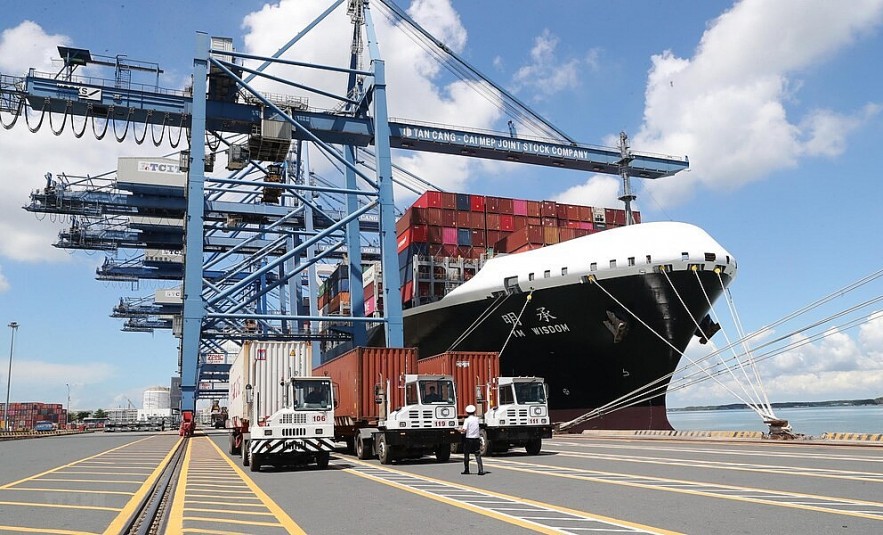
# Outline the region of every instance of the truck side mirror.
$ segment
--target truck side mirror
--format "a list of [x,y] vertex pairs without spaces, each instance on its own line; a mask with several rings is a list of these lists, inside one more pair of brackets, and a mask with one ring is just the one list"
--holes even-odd
[[375,384],[374,389],[375,403],[379,405],[383,403],[383,392],[380,384]]
[[481,385],[477,385],[476,387],[475,385],[475,396],[477,403],[481,404],[485,401],[483,397],[483,389]]

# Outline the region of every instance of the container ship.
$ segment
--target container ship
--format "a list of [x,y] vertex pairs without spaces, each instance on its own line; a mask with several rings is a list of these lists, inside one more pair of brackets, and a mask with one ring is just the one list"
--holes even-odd
[[[426,191],[397,223],[405,347],[417,347],[421,359],[449,351],[500,351],[501,374],[543,376],[549,386],[549,404],[553,420],[573,431],[588,429],[672,429],[666,415],[665,389],[686,347],[694,336],[704,343],[719,329],[707,314],[736,274],[736,260],[702,229],[686,223],[668,222],[640,223],[640,213],[634,212],[635,225],[626,225],[626,210],[571,205],[562,203]],[[348,313],[346,266],[342,266],[326,281],[318,301],[325,314]],[[362,272],[366,315],[382,315],[380,264],[373,264]],[[369,332],[369,345],[383,345],[382,325]]]

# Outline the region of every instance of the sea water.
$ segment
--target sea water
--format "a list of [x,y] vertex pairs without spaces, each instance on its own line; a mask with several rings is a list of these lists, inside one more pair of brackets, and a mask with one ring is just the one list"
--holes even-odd
[[[883,432],[883,405],[869,405],[865,406],[848,406],[789,408],[773,409],[777,417],[788,421],[794,432],[814,436],[819,436],[827,432],[843,432],[877,434]],[[732,409],[726,410],[692,411],[668,411],[668,418],[673,427],[680,431],[703,430],[761,431],[768,432],[769,428],[754,411],[747,409]]]

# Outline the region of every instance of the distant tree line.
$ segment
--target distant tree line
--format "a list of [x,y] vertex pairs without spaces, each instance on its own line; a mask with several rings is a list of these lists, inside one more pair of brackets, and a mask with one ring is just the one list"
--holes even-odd
[[[821,407],[850,406],[883,405],[883,397],[874,399],[840,400],[823,401],[783,402],[771,403],[772,408],[798,408]],[[683,408],[675,408],[669,409],[675,411],[723,410],[728,410],[749,409],[748,405],[743,403],[709,406],[691,406]]]

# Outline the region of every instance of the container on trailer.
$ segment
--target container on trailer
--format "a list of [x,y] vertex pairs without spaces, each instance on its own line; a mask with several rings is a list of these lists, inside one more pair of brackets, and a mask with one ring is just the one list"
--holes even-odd
[[484,352],[450,351],[419,360],[417,364],[417,373],[424,375],[450,375],[454,377],[457,397],[457,412],[460,417],[465,417],[465,407],[470,404],[476,405],[476,387],[484,387],[494,378],[500,375],[499,352]]
[[347,417],[357,420],[376,421],[381,415],[381,406],[375,402],[375,385],[380,384],[385,390],[387,380],[390,380],[389,399],[392,408],[401,407],[404,403],[404,392],[398,380],[406,374],[417,373],[417,348],[389,348],[359,347],[325,362],[313,369],[313,376],[326,376],[331,377],[339,400],[334,414],[338,419]]

